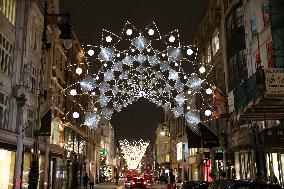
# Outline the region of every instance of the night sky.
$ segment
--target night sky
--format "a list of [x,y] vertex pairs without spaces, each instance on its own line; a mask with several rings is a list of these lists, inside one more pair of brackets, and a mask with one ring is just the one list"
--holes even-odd
[[[179,29],[180,38],[184,44],[189,44],[196,29],[206,10],[209,0],[177,0],[173,1],[167,0],[61,0],[61,11],[71,13],[71,21],[73,28],[82,44],[99,44],[102,29],[108,30],[119,35],[126,21],[130,21],[135,26],[140,29],[144,28],[153,21],[154,21],[159,29],[161,34],[166,34],[175,29]],[[154,138],[156,128],[158,124],[163,118],[163,114],[160,108],[144,99],[140,99],[135,103],[125,108],[119,113],[113,114],[112,121],[118,138],[137,139],[141,138],[151,140]]]

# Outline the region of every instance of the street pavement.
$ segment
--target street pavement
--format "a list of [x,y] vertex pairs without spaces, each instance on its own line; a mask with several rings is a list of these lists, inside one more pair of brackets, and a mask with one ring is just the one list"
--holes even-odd
[[[114,183],[105,183],[97,184],[93,187],[96,189],[126,189],[124,188],[124,184],[123,182],[119,182],[119,185],[117,185]],[[147,189],[166,189],[166,185],[159,184],[155,184],[151,186],[147,186]],[[81,189],[86,189],[83,187],[81,187]],[[89,185],[88,188],[89,189]]]

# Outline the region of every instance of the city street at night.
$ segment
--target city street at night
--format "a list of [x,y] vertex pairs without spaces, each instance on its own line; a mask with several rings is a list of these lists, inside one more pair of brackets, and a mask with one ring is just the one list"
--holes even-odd
[[284,0],[69,0],[0,0],[0,189],[198,189],[283,189],[284,185]]

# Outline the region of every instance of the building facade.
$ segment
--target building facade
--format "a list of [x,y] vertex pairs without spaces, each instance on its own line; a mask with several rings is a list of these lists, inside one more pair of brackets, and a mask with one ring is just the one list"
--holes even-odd
[[[213,104],[218,111],[216,115],[212,114],[212,118],[208,119],[201,114],[202,119],[213,132],[218,135],[221,142],[221,148],[216,149],[212,148],[210,152],[210,157],[214,162],[213,168],[223,170],[227,172],[230,178],[244,179],[252,179],[259,175],[268,180],[271,180],[274,174],[283,186],[283,173],[282,156],[283,150],[281,146],[282,121],[283,111],[283,104],[280,100],[283,96],[281,81],[283,74],[282,63],[283,65],[283,24],[279,23],[284,20],[283,13],[283,2],[276,0],[250,1],[245,0],[227,0],[223,1],[214,1],[214,5],[210,3],[207,15],[199,28],[195,41],[201,51],[200,55],[202,64],[210,63],[214,65],[211,74],[217,74],[211,78],[219,90],[221,98],[214,94]],[[214,32],[219,31],[219,46],[215,45]],[[208,41],[212,44],[208,46]],[[220,104],[225,104],[221,108]],[[212,174],[217,179],[216,174]],[[219,80],[218,75],[222,77]]]
[[[0,188],[28,188],[29,174],[31,167],[31,157],[35,154],[34,145],[38,140],[39,147],[37,151],[39,173],[38,188],[69,188],[73,183],[80,185],[84,174],[91,173],[95,176],[99,169],[99,150],[100,136],[95,129],[91,129],[85,126],[83,118],[77,119],[73,118],[68,112],[77,108],[77,104],[73,103],[75,99],[70,97],[67,87],[73,80],[75,76],[68,72],[74,73],[77,67],[85,62],[83,50],[75,34],[71,34],[74,42],[71,49],[67,49],[62,42],[61,38],[64,32],[59,24],[60,20],[64,21],[64,16],[60,18],[54,14],[59,14],[59,2],[55,0],[44,1],[38,0],[19,1],[15,0],[0,0],[0,61],[1,65],[0,78],[0,94],[1,98],[0,107],[0,157],[1,171]],[[84,112],[88,110],[89,104],[80,104]],[[35,137],[36,131],[40,131],[44,136]],[[73,174],[74,170],[78,170],[77,174]],[[74,168],[74,162],[78,164]],[[83,97],[81,100],[87,102]]]

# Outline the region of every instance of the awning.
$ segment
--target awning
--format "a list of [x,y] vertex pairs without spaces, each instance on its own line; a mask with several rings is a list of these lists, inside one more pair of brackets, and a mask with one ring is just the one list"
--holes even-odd
[[193,131],[188,127],[186,127],[187,133],[188,143],[188,147],[191,148],[201,148],[201,138],[197,133]]
[[209,148],[218,147],[220,146],[219,137],[212,132],[209,128],[200,122],[199,124],[198,122],[198,128],[200,132],[200,135],[202,143],[202,147],[205,148]]

